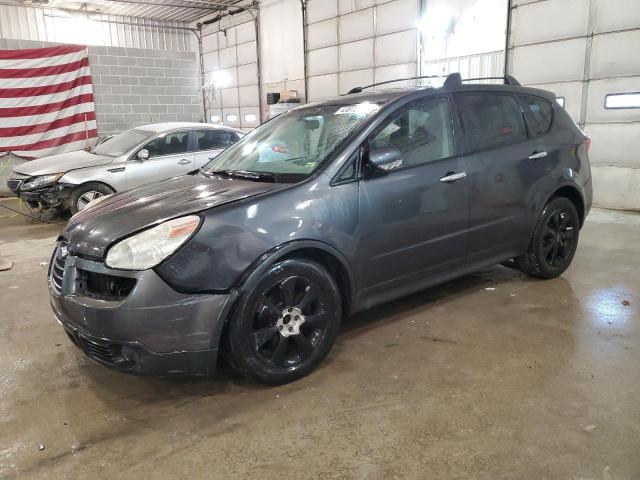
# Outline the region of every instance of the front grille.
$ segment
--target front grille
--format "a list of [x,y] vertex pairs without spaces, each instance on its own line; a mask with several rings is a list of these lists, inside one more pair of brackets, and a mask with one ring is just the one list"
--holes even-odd
[[50,271],[49,275],[51,287],[57,294],[61,293],[64,274],[64,267],[66,258],[68,254],[67,247],[67,242],[63,241],[60,241],[54,253],[51,263]]
[[7,185],[9,189],[15,192],[18,191],[24,180],[25,179],[23,179],[12,178],[7,181]]

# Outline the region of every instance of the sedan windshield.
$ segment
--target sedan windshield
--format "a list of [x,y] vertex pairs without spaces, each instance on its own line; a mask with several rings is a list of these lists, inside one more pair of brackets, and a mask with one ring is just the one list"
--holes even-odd
[[258,180],[267,177],[275,181],[289,179],[298,181],[308,176],[331,154],[333,150],[371,115],[379,109],[379,105],[367,102],[353,105],[320,105],[293,110],[266,123],[223,152],[203,168],[204,172],[230,175],[247,176]]
[[155,132],[146,130],[139,128],[135,128],[119,134],[102,143],[92,150],[92,153],[98,155],[102,155],[115,157],[124,154],[146,139],[149,138],[155,134]]

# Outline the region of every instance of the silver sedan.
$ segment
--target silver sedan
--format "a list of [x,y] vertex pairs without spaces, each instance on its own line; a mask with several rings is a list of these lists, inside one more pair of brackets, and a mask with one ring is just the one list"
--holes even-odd
[[75,213],[85,208],[88,203],[100,197],[122,190],[162,180],[199,169],[244,135],[243,131],[218,125],[195,123],[161,123],[137,127],[119,134],[98,145],[90,151],[83,150],[55,155],[27,162],[15,167],[8,183],[10,189],[34,208],[67,208]]

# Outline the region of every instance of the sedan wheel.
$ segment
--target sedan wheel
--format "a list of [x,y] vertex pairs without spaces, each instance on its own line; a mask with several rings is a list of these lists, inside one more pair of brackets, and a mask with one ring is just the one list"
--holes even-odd
[[103,196],[104,194],[100,192],[96,191],[88,191],[83,194],[79,197],[76,205],[77,211],[81,211],[92,201]]
[[88,182],[77,187],[71,194],[69,200],[69,207],[72,214],[74,214],[86,208],[89,203],[98,198],[115,193],[109,186],[99,182]]

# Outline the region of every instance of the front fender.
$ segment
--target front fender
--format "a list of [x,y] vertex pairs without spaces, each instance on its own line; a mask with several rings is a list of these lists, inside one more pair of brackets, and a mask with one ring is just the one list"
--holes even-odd
[[117,192],[126,188],[126,173],[124,164],[112,162],[112,163],[104,165],[88,167],[69,171],[59,179],[59,183],[64,184],[68,186],[73,187],[89,182],[97,182],[102,183],[108,186],[113,190]]
[[280,260],[298,251],[309,250],[314,250],[323,252],[329,255],[337,261],[338,261],[347,275],[349,283],[352,287],[352,292],[356,291],[355,278],[353,270],[351,265],[345,256],[335,248],[323,242],[311,239],[301,239],[280,245],[264,253],[252,264],[243,273],[234,287],[243,292],[254,288],[269,268]]

